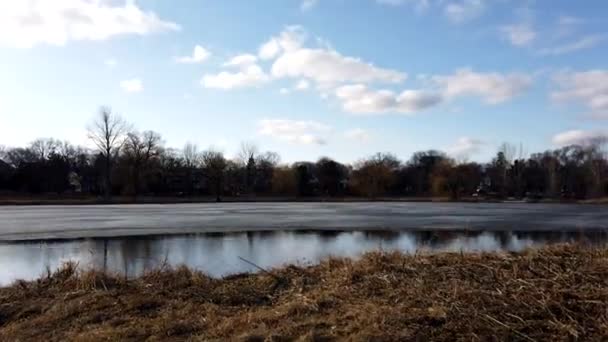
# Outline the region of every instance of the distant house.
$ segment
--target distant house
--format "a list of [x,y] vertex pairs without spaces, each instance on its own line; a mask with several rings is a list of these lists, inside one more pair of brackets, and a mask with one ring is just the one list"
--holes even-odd
[[70,172],[68,176],[68,181],[73,192],[77,193],[81,193],[82,192],[82,188],[81,177],[75,172]]

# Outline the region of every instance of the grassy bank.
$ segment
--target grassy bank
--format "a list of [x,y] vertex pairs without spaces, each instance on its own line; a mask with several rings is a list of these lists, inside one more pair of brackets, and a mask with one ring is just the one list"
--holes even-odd
[[331,340],[335,339],[370,340],[425,340],[443,341],[466,340],[604,340],[608,338],[608,248],[590,249],[577,246],[559,246],[517,254],[447,254],[408,256],[395,253],[387,254],[371,253],[359,260],[329,259],[318,265],[304,268],[291,266],[260,273],[216,279],[185,269],[155,271],[137,279],[127,280],[96,272],[79,273],[71,266],[34,282],[21,282],[0,290],[0,340],[129,340],[240,339],[253,341],[264,340]]

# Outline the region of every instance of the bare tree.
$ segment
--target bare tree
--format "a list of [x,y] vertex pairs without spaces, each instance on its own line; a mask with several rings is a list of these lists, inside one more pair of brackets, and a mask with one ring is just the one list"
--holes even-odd
[[513,163],[517,153],[517,148],[515,145],[505,142],[500,145],[500,146],[498,151],[503,153],[503,155],[509,166]]
[[256,144],[252,142],[248,141],[243,141],[245,142],[241,142],[239,150],[236,157],[238,163],[242,165],[247,165],[251,159],[255,160],[258,156],[259,150]]
[[126,157],[131,165],[131,176],[134,195],[137,197],[141,183],[140,178],[142,171],[153,157],[157,156],[160,152],[162,140],[160,135],[158,133],[151,131],[147,131],[142,134],[135,132],[128,133],[124,148]]
[[279,154],[275,152],[269,151],[268,151],[261,154],[257,157],[261,163],[266,163],[274,167],[275,167],[280,163],[281,159]]
[[201,155],[198,149],[198,145],[188,142],[184,147],[182,151],[182,155],[184,163],[184,166],[191,169],[199,166],[201,159]]
[[61,145],[61,141],[50,138],[41,138],[35,140],[31,143],[30,143],[29,147],[39,160],[44,160],[48,159],[50,155],[56,153],[59,149]]
[[88,129],[88,136],[98,150],[105,158],[105,180],[104,185],[105,197],[108,198],[111,196],[111,175],[113,159],[117,156],[125,141],[125,137],[130,127],[122,117],[112,112],[109,107],[101,107],[97,117]]
[[227,162],[222,152],[211,150],[203,152],[202,157],[203,164],[206,170],[207,176],[212,186],[216,196],[216,201],[219,202],[221,201],[221,197],[223,185],[224,177],[225,170],[227,166]]

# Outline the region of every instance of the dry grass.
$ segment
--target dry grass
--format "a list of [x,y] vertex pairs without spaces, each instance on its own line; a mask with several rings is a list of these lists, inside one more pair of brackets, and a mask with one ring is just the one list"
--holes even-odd
[[290,266],[264,273],[215,279],[184,268],[157,271],[131,281],[95,272],[78,273],[72,264],[36,282],[21,282],[0,290],[0,341],[129,340],[246,340],[251,341],[316,340],[369,340],[382,341],[405,340],[435,341],[518,340],[524,341],[543,340],[608,340],[608,248],[585,248],[578,246],[559,246],[517,254],[445,254],[408,256],[395,253],[385,254],[377,253],[367,254],[361,260],[330,259],[316,266],[303,268]]

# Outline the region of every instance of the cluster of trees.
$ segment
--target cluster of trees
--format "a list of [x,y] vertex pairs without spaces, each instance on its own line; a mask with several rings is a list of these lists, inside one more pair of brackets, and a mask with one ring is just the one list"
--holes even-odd
[[167,148],[160,134],[152,131],[137,132],[120,117],[107,108],[102,108],[99,115],[89,129],[89,139],[96,148],[92,150],[54,139],[38,139],[25,148],[0,148],[0,192],[16,192],[32,194],[49,193],[82,193],[109,198],[113,195],[145,196],[215,196],[218,201],[224,196],[286,196],[290,197],[322,196],[326,197],[357,196],[372,198],[391,196],[448,196],[454,199],[474,195],[502,198],[510,197],[583,198],[606,196],[608,192],[608,161],[604,151],[605,141],[597,141],[581,146],[570,146],[525,157],[509,144],[504,144],[492,161],[486,164],[471,162],[457,162],[442,152],[433,150],[415,153],[408,162],[399,161],[393,154],[379,153],[351,165],[345,165],[326,157],[314,162],[297,162],[290,165],[280,164],[280,157],[274,152],[260,152],[254,144],[243,143],[237,156],[232,160],[226,158],[222,152],[211,149],[200,152],[196,145],[188,144],[181,150]]

